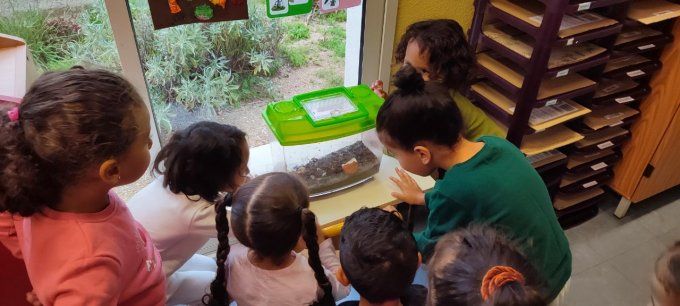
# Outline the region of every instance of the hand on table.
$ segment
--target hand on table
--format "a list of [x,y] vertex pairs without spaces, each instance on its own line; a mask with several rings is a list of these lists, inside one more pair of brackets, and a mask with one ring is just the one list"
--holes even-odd
[[375,80],[370,87],[377,95],[384,99],[388,98],[387,97],[387,93],[383,90],[383,82],[380,80]]
[[398,177],[390,177],[391,180],[396,184],[399,189],[399,191],[392,192],[391,195],[399,200],[412,205],[425,205],[425,198],[424,193],[413,178],[403,169],[397,168],[396,171]]

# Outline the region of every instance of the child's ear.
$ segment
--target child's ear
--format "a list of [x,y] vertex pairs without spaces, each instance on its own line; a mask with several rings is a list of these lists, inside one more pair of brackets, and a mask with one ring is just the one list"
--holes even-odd
[[418,252],[418,266],[419,268],[422,264],[422,256],[420,252]]
[[336,277],[339,282],[344,286],[349,286],[350,284],[350,283],[342,267],[340,267],[336,272]]
[[421,146],[416,146],[413,148],[413,152],[417,154],[420,160],[423,165],[429,165],[432,159],[432,155],[430,151],[427,147]]
[[101,164],[99,168],[99,175],[100,179],[106,183],[112,186],[116,186],[121,178],[120,172],[120,168],[117,160],[113,159],[108,159]]

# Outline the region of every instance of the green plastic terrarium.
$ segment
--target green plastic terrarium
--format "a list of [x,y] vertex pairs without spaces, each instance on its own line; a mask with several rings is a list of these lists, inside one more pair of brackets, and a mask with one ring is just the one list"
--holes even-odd
[[283,171],[296,174],[305,182],[312,196],[319,196],[346,189],[369,180],[378,172],[382,156],[382,146],[379,141],[375,129],[375,119],[383,100],[364,85],[352,87],[338,87],[294,96],[291,100],[270,103],[263,112],[264,119],[275,137],[271,145],[275,171]]

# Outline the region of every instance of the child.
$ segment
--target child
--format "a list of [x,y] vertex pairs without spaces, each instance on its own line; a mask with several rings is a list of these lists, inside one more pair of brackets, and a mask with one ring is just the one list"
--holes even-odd
[[404,225],[402,220],[394,214],[377,208],[366,208],[358,211],[346,218],[340,238],[340,256],[341,268],[338,272],[338,280],[348,287],[350,282],[361,296],[361,301],[343,302],[342,306],[365,305],[424,305],[426,290],[423,286],[415,287],[411,285],[421,260],[414,238]]
[[652,306],[675,306],[680,305],[680,241],[677,241],[674,245],[667,250],[657,261],[655,267],[655,273],[652,284]]
[[[505,137],[505,132],[481,110],[460,94],[460,90],[464,88],[470,76],[470,72],[475,65],[474,53],[470,48],[461,27],[456,21],[448,19],[420,21],[409,26],[399,42],[395,54],[397,62],[412,66],[423,75],[424,80],[439,83],[447,88],[452,99],[460,110],[463,121],[463,135],[469,140],[473,141],[482,136],[490,136]],[[372,86],[375,92],[385,98],[386,94],[382,89],[382,82],[376,81]]]
[[248,173],[249,151],[244,132],[232,126],[205,121],[196,123],[181,131],[175,133],[159,153],[154,163],[154,170],[161,175],[134,196],[130,201],[130,210],[135,218],[146,228],[159,251],[163,260],[163,267],[167,281],[167,301],[169,305],[199,303],[215,276],[215,260],[196,253],[210,238],[216,238],[215,223],[215,203],[220,192],[231,192],[244,183]]
[[462,123],[460,113],[447,94],[441,92],[436,85],[425,82],[412,66],[407,65],[396,74],[396,85],[399,89],[390,95],[379,111],[377,117],[377,130],[381,141],[405,170],[424,177],[437,169],[446,169],[445,175],[430,192],[425,194],[404,170],[397,169],[398,178],[392,178],[400,190],[392,194],[400,200],[413,205],[426,205],[429,211],[426,228],[415,236],[420,251],[427,256],[439,238],[446,233],[473,222],[490,224],[504,228],[513,239],[525,242],[526,254],[548,282],[551,298],[555,298],[569,279],[571,271],[571,255],[567,239],[557,220],[551,201],[543,181],[519,150],[506,140],[492,136],[482,137],[476,142],[472,142],[461,136]]
[[539,293],[540,284],[536,271],[521,253],[504,235],[489,227],[481,226],[471,226],[445,235],[440,239],[435,248],[434,254],[428,265],[430,269],[428,277],[429,287],[427,306],[452,305],[491,305],[518,306],[543,306],[547,305]]
[[[340,265],[330,239],[324,239],[316,223],[316,217],[309,209],[308,193],[304,185],[295,177],[286,173],[270,173],[256,178],[240,187],[232,197],[228,196],[217,208],[217,227],[219,243],[217,258],[217,275],[211,286],[211,295],[208,299],[208,305],[226,305],[228,298],[234,300],[239,306],[258,305],[335,305],[335,301],[347,296],[349,289],[338,282],[335,275]],[[230,248],[227,236],[229,229],[225,206],[231,206],[231,225],[235,236],[242,245],[236,245]],[[308,249],[309,259],[292,251],[302,237]]]
[[165,283],[159,254],[145,230],[134,221],[125,204],[110,189],[136,181],[144,172],[149,164],[150,132],[149,114],[142,100],[129,83],[119,76],[103,70],[80,69],[43,74],[28,91],[18,109],[1,117],[0,142],[0,241],[24,259],[33,290],[43,305],[163,305],[165,301]]

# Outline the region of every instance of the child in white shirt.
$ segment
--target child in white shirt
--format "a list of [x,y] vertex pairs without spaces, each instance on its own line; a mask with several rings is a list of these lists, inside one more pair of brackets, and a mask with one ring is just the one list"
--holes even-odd
[[162,174],[134,196],[129,202],[129,208],[134,217],[146,228],[159,251],[163,261],[163,267],[167,280],[167,305],[200,303],[215,275],[215,261],[211,258],[195,253],[211,238],[217,238],[215,205],[221,192],[232,192],[245,181],[248,171],[249,148],[243,132],[232,126],[205,121],[196,123],[181,131],[175,133],[159,153],[154,163],[154,172]]
[[[219,244],[217,257],[218,267],[217,276],[211,286],[211,294],[207,305],[224,305],[232,299],[240,306],[258,305],[335,305],[335,301],[348,296],[349,289],[338,281],[335,275],[339,271],[340,264],[330,239],[325,239],[318,228],[315,215],[309,209],[309,195],[303,184],[293,175],[285,173],[270,173],[256,178],[240,187],[232,196],[228,196],[219,206],[217,224]],[[235,236],[242,245],[236,245],[231,250],[227,238],[229,227],[224,207],[231,205],[231,226]],[[303,243],[308,247],[308,258],[301,254],[293,251],[297,245]]]

